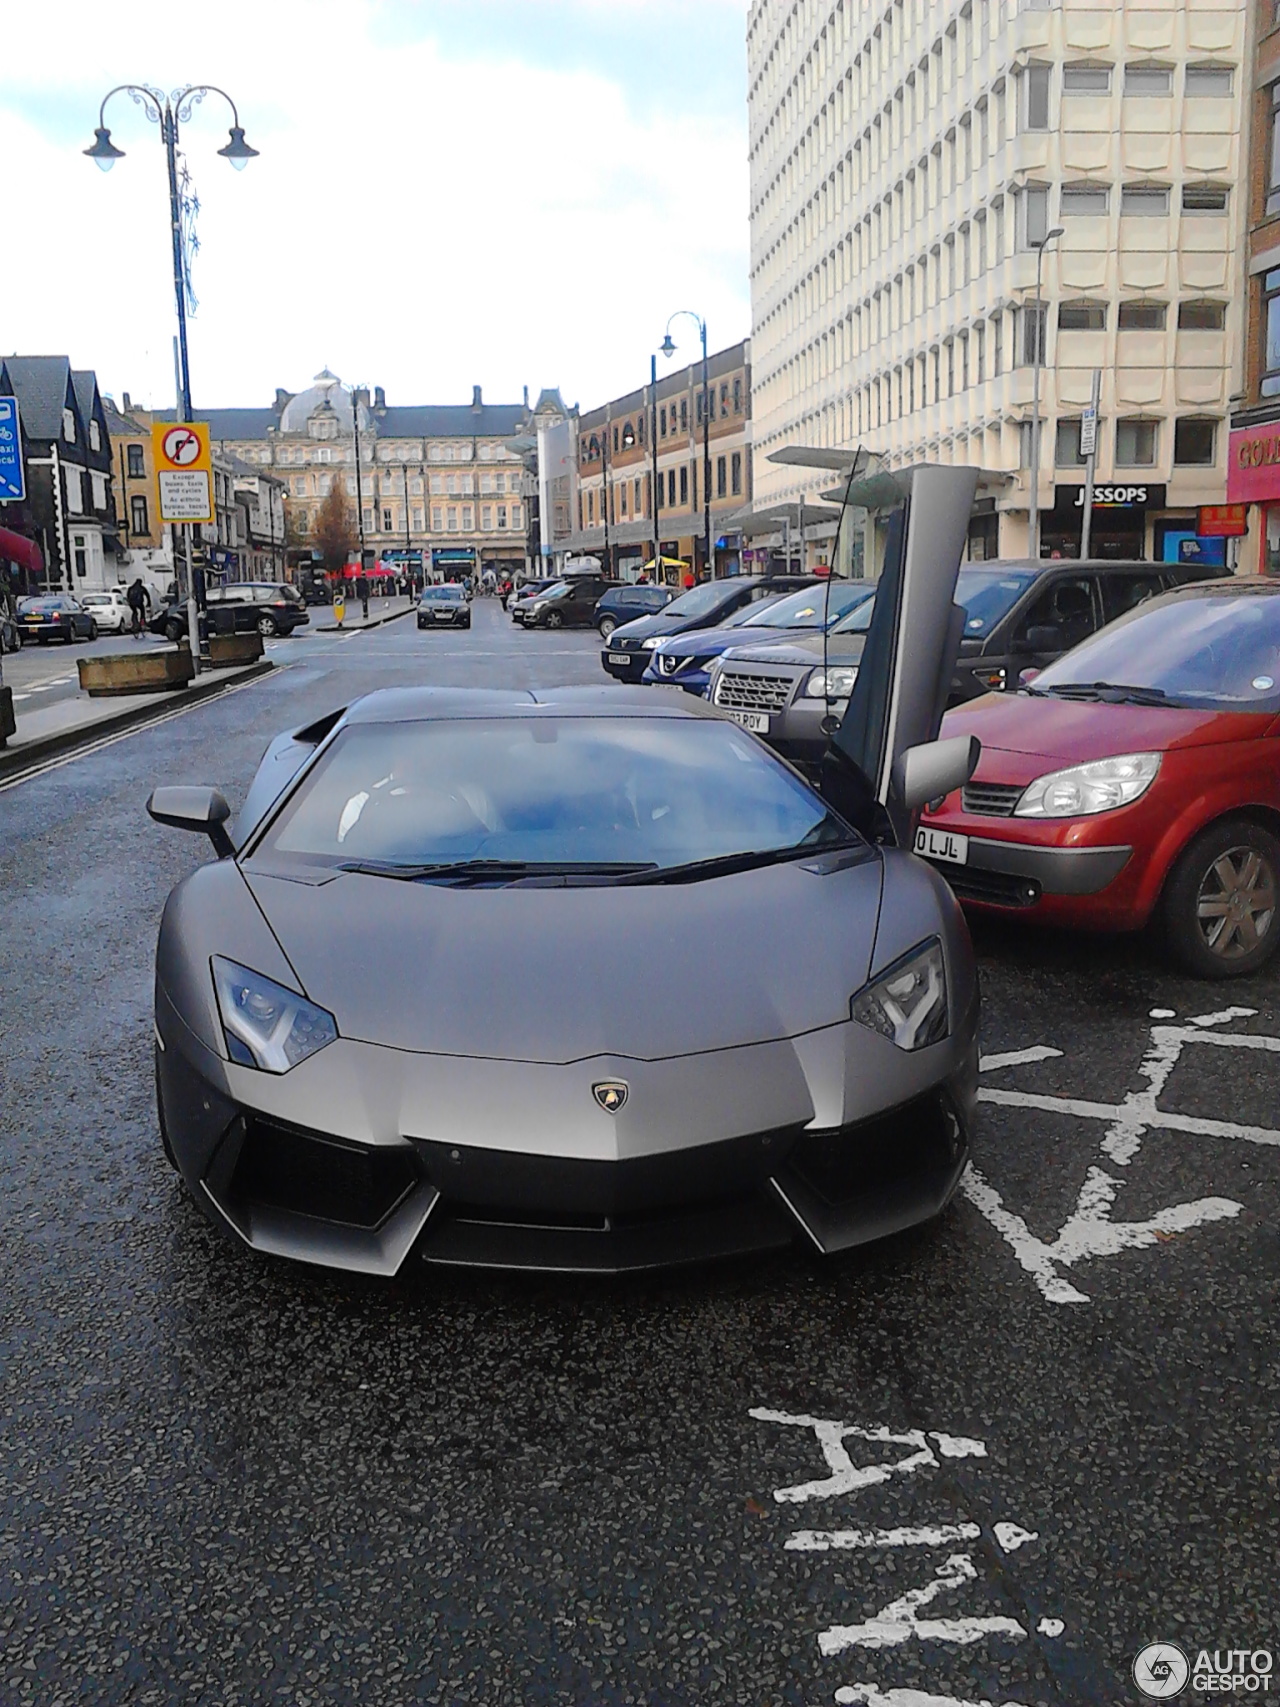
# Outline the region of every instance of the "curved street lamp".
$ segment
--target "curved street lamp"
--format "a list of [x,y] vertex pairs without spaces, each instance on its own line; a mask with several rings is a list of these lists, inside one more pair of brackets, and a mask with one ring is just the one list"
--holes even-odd
[[[168,93],[147,85],[125,84],[111,89],[102,100],[94,144],[83,151],[105,173],[126,153],[114,144],[105,121],[106,104],[118,93],[128,93],[133,102],[142,107],[149,121],[159,125],[167,163],[173,276],[178,325],[179,363],[178,419],[190,423],[192,411],[186,324],[186,289],[181,204],[176,163],[180,123],[185,123],[198,103],[209,93],[221,95],[231,107],[232,117],[228,143],[218,151],[238,172],[259,153],[246,142],[234,101],[224,90],[212,85],[188,85]],[[198,671],[200,654],[197,604],[192,567],[190,524],[186,525],[188,629],[194,666]]]
[[1036,287],[1035,310],[1037,318],[1033,373],[1033,405],[1030,456],[1029,533],[1028,554],[1038,560],[1039,554],[1040,404],[1040,378],[1047,338],[1047,315],[1041,297],[1044,250],[1064,234],[1064,227],[1051,228],[1034,246],[1036,250]]
[[705,544],[706,560],[709,577],[715,577],[715,552],[711,529],[711,468],[709,442],[710,398],[708,375],[708,348],[706,323],[702,317],[690,310],[679,310],[670,316],[660,351],[669,360],[677,349],[669,331],[673,322],[680,317],[690,317],[698,326],[701,341],[702,363],[703,486]]

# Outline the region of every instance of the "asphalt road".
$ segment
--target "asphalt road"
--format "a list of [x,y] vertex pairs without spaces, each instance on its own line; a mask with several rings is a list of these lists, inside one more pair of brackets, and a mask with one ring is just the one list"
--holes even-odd
[[[1129,1668],[1145,1643],[1273,1651],[1277,1645],[1277,1331],[1280,1020],[1276,973],[1223,988],[1174,976],[1150,945],[1047,938],[1028,929],[980,932],[988,1093],[967,1189],[937,1227],[827,1264],[796,1251],[774,1259],[615,1285],[424,1273],[389,1286],[290,1267],[223,1242],[186,1198],[159,1154],[151,1091],[150,959],[164,895],[206,852],[196,839],[150,826],[142,804],[156,782],[206,780],[240,796],[269,737],[375,686],[425,681],[502,685],[599,680],[594,635],[517,634],[493,602],[479,602],[471,634],[418,634],[410,621],[358,636],[309,636],[271,676],[0,791],[0,1123],[5,1233],[0,1253],[0,1700],[9,1704],[205,1704],[733,1707],[987,1703],[1074,1707],[1141,1701]],[[673,1003],[715,999],[708,989],[672,989]]]

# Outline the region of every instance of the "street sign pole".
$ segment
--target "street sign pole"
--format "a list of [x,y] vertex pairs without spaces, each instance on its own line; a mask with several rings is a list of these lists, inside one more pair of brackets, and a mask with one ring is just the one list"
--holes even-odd
[[1081,536],[1080,557],[1082,561],[1088,558],[1091,544],[1091,531],[1094,494],[1098,416],[1100,397],[1101,371],[1096,369],[1093,373],[1091,402],[1081,421],[1081,453],[1086,456],[1086,473]]
[[24,501],[25,497],[25,467],[23,459],[19,405],[15,397],[0,397],[0,503]]

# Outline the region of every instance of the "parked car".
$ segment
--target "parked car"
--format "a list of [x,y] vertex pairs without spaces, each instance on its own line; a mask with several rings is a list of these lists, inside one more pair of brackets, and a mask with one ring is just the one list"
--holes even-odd
[[753,602],[820,584],[817,577],[794,575],[737,576],[701,583],[676,597],[658,612],[632,620],[610,632],[600,658],[605,671],[621,681],[640,683],[652,652],[661,638],[721,626],[735,611]]
[[660,611],[673,601],[675,590],[661,584],[613,584],[599,599],[595,608],[595,625],[603,638],[607,639],[614,629],[643,615]]
[[591,627],[595,621],[595,608],[600,599],[613,583],[600,574],[575,574],[556,582],[531,598],[519,601],[512,609],[513,620],[527,628]]
[[41,596],[24,597],[18,601],[17,614],[18,627],[24,641],[34,638],[44,645],[51,639],[60,639],[70,644],[80,639],[97,639],[98,625],[91,611],[85,609],[77,599],[65,594]]
[[125,633],[131,626],[132,614],[123,589],[115,588],[104,591],[83,594],[82,604],[92,615],[100,632]]
[[513,588],[504,601],[504,608],[513,615],[518,604],[534,596],[557,583],[560,577],[550,577],[523,581]]
[[642,681],[675,686],[704,697],[709,685],[711,664],[729,648],[821,632],[825,624],[832,628],[855,607],[874,596],[874,583],[837,580],[740,608],[722,627],[695,631],[660,640],[650,653]]
[[417,628],[422,629],[433,627],[451,626],[469,629],[471,625],[471,608],[464,589],[458,584],[446,583],[424,587],[417,609]]
[[[257,631],[265,637],[290,633],[298,627],[308,625],[310,618],[302,597],[294,587],[284,583],[244,583],[207,589],[206,610],[201,620],[203,634],[227,634]],[[175,643],[188,633],[187,603],[174,600],[153,615],[148,624],[150,631]]]
[[971,782],[924,812],[916,850],[935,863],[967,906],[1075,928],[1135,930],[1156,918],[1176,959],[1203,977],[1228,977],[1256,971],[1280,944],[1280,584],[1243,578],[1205,582],[1159,596],[1083,642],[1014,695],[987,696],[947,714],[944,735],[977,735],[983,751]]
[[1023,668],[1041,668],[1135,606],[1176,586],[1222,576],[1227,572],[1217,565],[1025,559],[965,565],[957,595],[967,611],[965,631],[951,685],[951,702],[958,703],[991,691],[1015,691]]

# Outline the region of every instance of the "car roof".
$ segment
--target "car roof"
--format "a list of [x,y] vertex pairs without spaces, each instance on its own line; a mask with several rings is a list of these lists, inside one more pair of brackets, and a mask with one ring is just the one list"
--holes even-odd
[[625,717],[633,721],[638,714],[648,718],[724,720],[704,701],[691,696],[659,696],[646,687],[619,687],[613,684],[602,686],[544,688],[529,690],[495,690],[442,687],[379,689],[351,703],[343,717],[345,724],[392,723],[481,717],[485,718],[560,715]]

